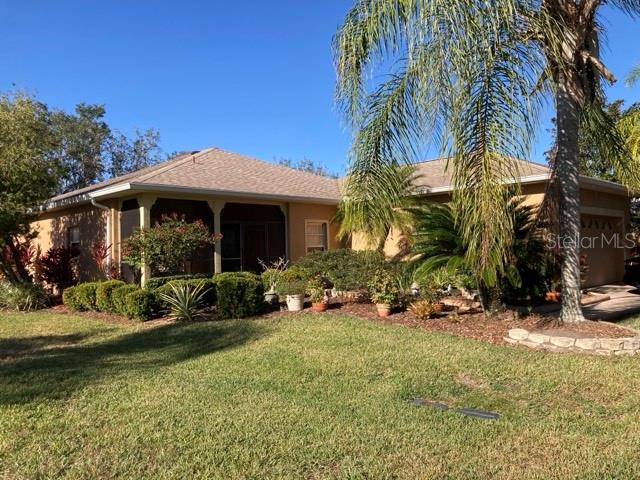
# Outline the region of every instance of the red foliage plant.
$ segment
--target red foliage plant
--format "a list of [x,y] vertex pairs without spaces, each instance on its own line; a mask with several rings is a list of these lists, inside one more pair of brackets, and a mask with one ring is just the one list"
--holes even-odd
[[37,273],[41,280],[60,291],[77,283],[77,263],[76,259],[78,255],[77,248],[71,247],[55,247],[48,250],[47,253],[39,257],[37,261]]

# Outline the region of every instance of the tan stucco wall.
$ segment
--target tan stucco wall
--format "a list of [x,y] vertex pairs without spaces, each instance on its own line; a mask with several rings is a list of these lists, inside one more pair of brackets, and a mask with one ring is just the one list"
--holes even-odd
[[[588,188],[581,188],[580,196],[583,225],[583,237],[592,237],[603,233],[607,234],[611,233],[618,234],[623,242],[625,233],[629,232],[630,198],[625,195],[599,191]],[[581,254],[586,256],[589,270],[584,287],[622,282],[624,274],[624,260],[627,254],[625,249],[608,246],[598,246],[594,244],[593,248],[583,248]],[[525,205],[540,205],[544,198],[546,187],[545,183],[522,185],[522,194]],[[387,257],[395,256],[400,252],[399,243],[404,240],[402,235],[393,228],[385,241],[384,252]],[[373,248],[367,243],[365,235],[353,235],[352,242],[352,248],[359,250]],[[450,200],[450,195],[445,193],[425,197],[425,202],[446,202]]]
[[91,257],[92,244],[105,240],[107,212],[96,208],[90,205],[85,205],[63,210],[59,210],[42,214],[37,221],[31,224],[38,234],[33,244],[38,247],[43,255],[51,248],[56,248],[68,246],[67,229],[74,226],[79,226],[80,236],[79,273],[81,281],[92,280],[100,277],[100,271]]
[[[288,247],[290,260],[294,260],[305,255],[306,251],[305,242],[305,220],[317,220],[330,221],[336,213],[336,206],[304,203],[288,203],[288,233],[289,243]],[[328,243],[330,249],[335,249],[342,248],[343,244],[336,237],[338,229],[338,225],[329,223],[328,230]]]

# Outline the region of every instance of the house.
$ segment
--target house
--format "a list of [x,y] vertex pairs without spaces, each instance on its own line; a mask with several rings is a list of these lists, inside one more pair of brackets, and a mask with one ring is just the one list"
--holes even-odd
[[[121,244],[137,228],[151,226],[164,215],[176,213],[190,220],[200,219],[224,237],[211,251],[205,250],[192,259],[189,268],[193,274],[243,270],[259,270],[259,259],[270,260],[283,256],[293,261],[311,251],[346,247],[365,248],[364,243],[355,236],[349,244],[336,239],[337,226],[332,221],[340,196],[340,180],[321,176],[258,160],[217,148],[208,149],[179,155],[163,163],[49,199],[34,226],[39,232],[37,242],[43,252],[54,246],[79,246],[81,251],[79,262],[83,279],[98,276],[98,267],[89,252],[96,242],[108,245],[109,260],[118,264],[122,263]],[[585,177],[581,177],[582,234],[590,237],[617,235],[623,239],[629,223],[630,201],[628,191],[616,183]],[[623,277],[626,250],[610,243],[587,245],[583,250],[589,264],[588,285],[621,282]],[[452,190],[450,177],[445,170],[445,160],[440,159],[417,164],[420,191],[425,201],[448,201]],[[528,204],[540,204],[549,178],[549,168],[520,160],[522,190]],[[386,242],[385,250],[390,256],[397,251],[398,237],[392,232]],[[123,263],[123,273],[131,278],[131,273]],[[143,271],[143,279],[147,279],[151,272]]]
[[[121,248],[123,241],[137,229],[151,226],[163,216],[176,213],[189,221],[199,219],[206,223],[212,231],[224,235],[211,251],[202,251],[189,265],[191,273],[208,273],[243,270],[260,270],[258,259],[268,261],[283,257],[295,259],[311,251],[340,248],[342,244],[336,238],[337,225],[331,223],[340,195],[337,180],[258,160],[217,148],[208,149],[179,155],[168,161],[116,178],[52,198],[47,202],[39,219],[34,225],[39,233],[37,241],[43,252],[54,246],[80,246],[80,274],[83,279],[97,276],[98,267],[89,252],[97,241],[109,246],[109,260],[117,264],[123,262]],[[124,264],[123,273],[131,278],[130,270]],[[150,271],[142,271],[143,283],[149,275]]]
[[[628,238],[630,219],[630,193],[627,188],[619,184],[605,180],[581,176],[580,181],[581,223],[581,253],[586,263],[587,271],[583,286],[587,287],[612,283],[622,283],[624,275],[624,262],[629,252]],[[417,183],[421,197],[426,201],[445,202],[450,200],[453,188],[451,176],[446,170],[446,159],[437,159],[416,164]],[[522,194],[526,204],[535,206],[542,202],[547,188],[551,172],[548,167],[524,160],[517,160]],[[391,232],[385,243],[385,254],[392,256],[398,253],[403,239],[397,232]],[[364,248],[362,239],[352,241],[352,248]]]

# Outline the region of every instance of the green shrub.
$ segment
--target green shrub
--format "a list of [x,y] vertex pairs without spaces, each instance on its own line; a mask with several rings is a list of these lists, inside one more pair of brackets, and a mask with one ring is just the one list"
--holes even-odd
[[260,276],[246,272],[228,272],[215,275],[214,279],[216,286],[217,302],[218,312],[222,318],[241,318],[256,315],[261,311],[264,301],[264,289]]
[[153,277],[148,280],[145,285],[145,288],[153,290],[157,289],[166,284],[173,281],[180,280],[208,279],[211,279],[210,275],[206,274],[185,274],[179,275],[157,277]]
[[171,282],[163,287],[169,287],[170,292],[159,294],[160,299],[169,305],[170,314],[178,320],[192,321],[198,309],[202,304],[205,296],[209,288],[204,280],[200,280],[198,284],[193,284],[189,281],[179,282]]
[[152,318],[158,314],[158,300],[155,292],[147,289],[136,289],[126,295],[124,308],[125,314],[128,318],[144,321]]
[[5,309],[23,311],[28,311],[37,310],[45,307],[49,301],[49,296],[44,288],[40,284],[30,283],[13,283],[5,280],[0,282],[0,308]]
[[293,265],[282,272],[276,290],[279,296],[296,295],[305,293],[307,281],[315,276],[307,270],[297,265]]
[[346,291],[364,289],[376,271],[382,268],[392,268],[392,263],[386,261],[384,256],[381,252],[368,250],[358,251],[347,249],[332,250],[312,252],[297,260],[293,265],[306,271],[309,277],[319,275],[330,280],[334,288],[341,291]]
[[369,285],[369,294],[372,301],[377,304],[393,304],[397,298],[398,289],[393,277],[389,271],[381,269],[372,276]]
[[118,280],[110,280],[99,283],[96,289],[96,306],[98,311],[105,312],[115,312],[114,306],[112,300],[113,291],[117,288],[126,284],[122,281]]
[[77,302],[80,311],[96,310],[96,290],[98,286],[98,282],[88,282],[80,284],[75,287],[75,295]]
[[65,288],[62,294],[62,300],[64,305],[70,309],[77,311],[81,310],[81,305],[77,298],[76,291],[76,287],[75,286],[71,287]]
[[127,315],[126,303],[126,299],[127,295],[140,289],[137,286],[132,284],[125,284],[116,288],[112,291],[111,300],[113,307],[113,312],[122,315]]

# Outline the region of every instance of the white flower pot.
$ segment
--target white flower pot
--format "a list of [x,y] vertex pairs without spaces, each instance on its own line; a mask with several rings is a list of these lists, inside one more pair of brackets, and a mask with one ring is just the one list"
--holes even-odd
[[304,306],[305,294],[297,294],[295,295],[286,295],[286,301],[287,307],[289,311],[299,311],[303,310]]

